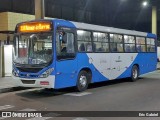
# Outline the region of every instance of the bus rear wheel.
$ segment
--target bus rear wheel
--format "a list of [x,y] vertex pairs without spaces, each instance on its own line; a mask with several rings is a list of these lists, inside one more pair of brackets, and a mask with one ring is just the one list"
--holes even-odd
[[132,68],[131,73],[131,81],[133,82],[137,80],[139,76],[139,69],[135,64]]
[[79,73],[76,87],[77,91],[81,92],[84,91],[88,88],[89,80],[89,76],[87,72],[85,71],[80,71],[80,73]]

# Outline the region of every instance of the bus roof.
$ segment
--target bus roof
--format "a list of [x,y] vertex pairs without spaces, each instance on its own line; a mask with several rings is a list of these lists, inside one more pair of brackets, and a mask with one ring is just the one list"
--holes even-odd
[[156,38],[156,35],[155,34],[143,32],[132,30],[123,29],[111,27],[107,27],[103,26],[95,25],[83,23],[73,22],[73,24],[77,27],[75,28],[82,29],[90,30],[97,31],[107,32],[114,33],[125,34],[129,35],[133,35],[142,36]]
[[77,22],[70,21],[66,20],[53,18],[54,19],[42,19],[38,20],[28,21],[26,22],[41,21],[53,21],[57,23],[61,26],[72,27],[72,28],[74,27],[78,29],[90,30],[94,31],[105,32],[114,33],[123,34],[132,35],[141,36],[153,38],[157,38],[157,36],[156,35],[151,33],[143,32],[132,30],[122,29],[118,28],[110,27],[103,26],[90,24]]
[[72,23],[73,25],[69,26],[71,27],[75,26],[75,28],[80,29],[88,30],[97,31],[105,32],[116,33],[123,34],[132,35],[141,36],[153,38],[157,38],[157,37],[156,35],[151,33],[143,32],[132,30],[122,29],[118,28],[110,27],[103,26],[90,24],[77,22],[69,21],[61,19],[53,19],[54,21],[59,22],[66,24],[68,21],[68,23]]

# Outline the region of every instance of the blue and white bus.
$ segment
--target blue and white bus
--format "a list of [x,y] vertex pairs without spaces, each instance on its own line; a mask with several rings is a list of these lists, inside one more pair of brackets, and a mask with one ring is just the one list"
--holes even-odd
[[78,91],[82,91],[87,90],[88,84],[98,82],[111,80],[123,78],[129,78],[133,81],[137,80],[140,75],[156,70],[157,58],[156,35],[149,33],[135,31],[101,26],[82,23],[68,21],[64,20],[54,19],[52,20],[38,20],[25,22],[17,24],[15,31],[13,46],[13,77],[15,82],[17,86],[29,87],[33,87],[52,88],[57,89],[69,87],[76,86]]

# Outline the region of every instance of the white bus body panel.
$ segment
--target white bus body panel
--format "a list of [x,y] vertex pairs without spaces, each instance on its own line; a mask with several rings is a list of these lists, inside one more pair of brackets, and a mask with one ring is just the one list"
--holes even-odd
[[127,56],[126,53],[107,53],[109,54],[105,53],[87,53],[88,58],[92,59],[91,63],[95,66],[97,70],[101,72],[101,74],[110,80],[112,80],[118,78],[121,74],[125,72],[127,68],[131,67],[130,66],[133,62],[138,54],[139,53],[129,53]]
[[[32,79],[22,78],[16,77],[12,75],[13,80],[14,78],[15,84],[16,86],[31,87],[35,87],[50,88],[54,88],[55,84],[55,76],[53,75],[51,75],[46,78],[42,78]],[[26,81],[35,80],[35,83],[33,84],[26,84],[22,83],[22,80],[28,80]],[[40,83],[41,81],[45,81],[49,82],[49,85],[41,85]]]

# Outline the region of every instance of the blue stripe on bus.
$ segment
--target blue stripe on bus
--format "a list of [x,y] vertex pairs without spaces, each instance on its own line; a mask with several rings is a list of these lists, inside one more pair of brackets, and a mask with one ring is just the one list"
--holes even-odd
[[128,68],[129,69],[125,69],[127,70],[121,74],[117,79],[128,77],[131,77],[131,72],[133,65],[138,64],[139,66],[139,75],[145,74],[146,73],[151,72],[155,70],[156,70],[156,62],[157,64],[156,60],[153,60],[157,58],[156,57],[155,53],[146,53],[148,54],[144,53],[139,53],[136,58]]
[[[88,60],[89,59],[87,55],[88,54],[82,53],[78,53],[76,57],[77,60],[81,60],[79,61],[78,62],[78,69],[77,73],[70,77],[70,79],[68,79],[63,75],[59,74],[61,75],[56,75],[55,88],[57,89],[61,88],[68,87],[76,86],[78,74],[80,71],[81,70],[84,68],[89,68],[92,72],[92,81],[90,82],[95,82],[106,81],[109,79],[107,78],[100,73],[95,67],[94,65],[89,63]],[[66,61],[63,65],[62,63],[62,67],[61,65],[60,68],[64,69],[65,64],[67,64],[67,63]],[[71,71],[70,68],[65,69],[68,71]]]
[[57,28],[57,26],[58,26],[70,28],[76,28],[74,24],[73,23],[68,21],[66,23],[66,20],[54,20],[54,22]]
[[[87,55],[88,54],[82,53],[78,53],[76,59],[79,60],[78,63],[78,70],[76,75],[73,76],[75,77],[68,79],[66,79],[65,76],[61,75],[56,79],[55,84],[55,88],[60,88],[74,86],[76,85],[78,73],[79,73],[81,69],[86,68],[87,68],[91,69],[92,73],[92,80],[93,84],[95,82],[108,81],[109,79],[101,74],[96,68],[92,63],[91,65],[88,61],[89,59]],[[120,76],[115,79],[118,79],[127,77],[131,77],[131,70],[134,64],[138,64],[140,69],[139,70],[140,75],[145,73],[150,72],[156,69],[156,61],[153,59],[156,59],[156,57],[155,53],[139,53],[136,58],[131,64]],[[62,68],[64,68],[65,65],[61,67]],[[70,71],[68,67],[67,69],[69,71]],[[64,63],[67,64],[67,62]]]
[[151,38],[155,38],[156,40],[157,36],[155,34],[149,33],[148,32],[147,37]]

